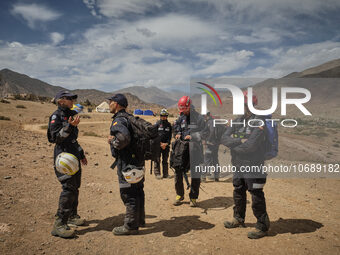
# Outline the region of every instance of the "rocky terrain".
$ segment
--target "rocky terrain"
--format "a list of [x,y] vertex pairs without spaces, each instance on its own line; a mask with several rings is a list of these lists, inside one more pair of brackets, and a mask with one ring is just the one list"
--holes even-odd
[[[158,180],[147,172],[145,185],[146,203],[146,227],[141,229],[139,236],[114,236],[111,231],[114,227],[122,224],[125,210],[120,198],[116,172],[109,167],[113,160],[106,139],[110,123],[111,114],[89,113],[81,114],[80,133],[79,142],[85,150],[90,164],[83,168],[80,195],[79,214],[87,220],[86,226],[77,228],[77,238],[69,240],[60,239],[50,235],[61,187],[55,176],[53,169],[53,145],[49,144],[46,138],[46,128],[48,117],[55,109],[55,105],[35,102],[9,100],[10,104],[0,103],[0,115],[11,119],[0,121],[0,254],[255,254],[340,254],[340,180],[315,178],[297,179],[285,179],[269,178],[264,188],[271,225],[269,236],[259,240],[249,240],[246,233],[251,230],[256,221],[251,210],[251,199],[248,195],[247,218],[247,228],[228,230],[224,228],[223,221],[232,217],[232,185],[230,176],[226,176],[219,182],[202,183],[198,209],[189,207],[187,191],[183,205],[176,207],[172,205],[175,195],[173,179]],[[324,127],[325,136],[321,137],[317,134],[292,133],[280,131],[280,155],[271,164],[287,164],[301,162],[339,162],[339,140],[334,134],[338,127]],[[230,160],[229,152],[221,148],[220,164],[229,164]],[[155,122],[157,118],[147,116],[148,121]],[[19,104],[26,108],[16,108]],[[145,168],[149,169],[149,162]]]

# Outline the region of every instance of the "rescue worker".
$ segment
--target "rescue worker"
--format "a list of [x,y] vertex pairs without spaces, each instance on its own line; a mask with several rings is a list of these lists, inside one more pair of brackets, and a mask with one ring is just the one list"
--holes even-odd
[[[163,178],[168,178],[168,161],[170,148],[170,144],[172,136],[172,127],[169,121],[168,122],[168,117],[169,113],[168,113],[167,109],[162,109],[160,112],[160,120],[156,122],[155,126],[157,126],[161,144],[160,145],[161,149],[162,163],[163,174]],[[161,179],[160,170],[160,157],[155,163],[155,175],[157,179]]]
[[55,173],[62,186],[62,191],[59,200],[59,206],[57,211],[56,218],[51,234],[58,237],[67,238],[74,236],[74,230],[68,226],[79,226],[84,224],[84,219],[80,218],[77,211],[79,193],[79,189],[81,182],[81,165],[87,165],[87,160],[85,156],[84,151],[77,141],[78,133],[78,125],[80,121],[80,116],[75,116],[78,112],[71,110],[73,103],[77,98],[77,95],[73,94],[67,90],[63,90],[58,92],[54,100],[58,106],[58,109],[50,116],[49,121],[47,135],[50,142],[55,143],[54,154],[54,164],[57,156],[62,152],[67,152],[76,156],[81,164],[79,164],[79,170],[73,175],[68,175],[58,172],[54,166]]
[[133,184],[127,182],[124,177],[123,172],[131,165],[138,167],[144,166],[144,159],[142,159],[135,153],[136,145],[133,136],[133,131],[131,125],[126,117],[126,108],[128,104],[127,98],[122,94],[116,94],[109,98],[108,97],[110,111],[113,115],[113,120],[110,129],[110,135],[108,138],[108,143],[110,144],[112,156],[115,158],[115,162],[112,168],[117,167],[118,180],[119,180],[120,195],[123,202],[126,207],[126,212],[124,221],[124,225],[113,228],[113,235],[129,235],[138,234],[138,229],[145,226],[145,214],[144,203],[145,199],[144,194],[144,179],[137,183]]
[[183,176],[186,177],[186,173],[190,168],[191,172],[191,181],[189,197],[190,199],[190,207],[198,207],[197,200],[199,195],[200,183],[200,174],[193,171],[196,165],[202,163],[203,159],[203,150],[201,136],[201,132],[205,126],[204,119],[194,108],[191,104],[193,104],[189,96],[182,96],[178,102],[178,108],[180,115],[176,121],[174,127],[175,139],[180,139],[183,141],[190,141],[190,155],[195,155],[195,157],[190,157],[190,161],[189,168],[184,170],[180,169],[175,169],[175,188],[177,196],[173,204],[176,205],[180,205],[184,199],[184,195]]
[[[214,120],[211,115],[209,111],[206,115],[206,123],[204,131],[202,132],[203,134],[205,146],[204,161],[204,165],[207,166],[215,166],[219,164],[218,157],[219,148],[221,135],[223,134],[222,132],[226,130],[225,129],[222,125],[215,127],[213,122]],[[212,173],[207,173],[203,175],[202,176],[201,180],[204,181],[206,180],[206,174],[211,174],[210,175],[209,179],[213,179],[215,181],[219,181],[219,179],[220,173],[216,170]],[[224,130],[221,132],[220,130]]]
[[[256,116],[250,112],[247,103],[248,98],[246,90],[244,93],[244,100],[245,114],[240,118],[234,120],[232,125],[228,127],[221,140],[222,144],[230,148],[233,166],[237,169],[233,176],[233,182],[234,190],[233,194],[234,202],[234,215],[232,220],[224,222],[224,227],[229,228],[244,227],[247,200],[246,197],[246,191],[248,190],[252,197],[252,208],[254,215],[257,219],[255,230],[248,233],[248,238],[253,239],[261,238],[267,235],[270,224],[268,215],[266,209],[266,203],[264,195],[263,188],[266,182],[266,174],[261,170],[264,163],[265,145],[265,131],[259,120],[253,120],[250,127],[247,121],[254,119],[260,119],[260,116]],[[245,172],[243,168],[247,166],[258,166],[258,172]],[[255,94],[252,99],[253,105],[257,105],[258,100]]]

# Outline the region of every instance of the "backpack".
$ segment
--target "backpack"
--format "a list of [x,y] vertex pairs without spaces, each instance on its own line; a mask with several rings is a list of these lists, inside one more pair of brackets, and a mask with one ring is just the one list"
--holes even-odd
[[277,156],[278,152],[278,130],[277,123],[272,121],[271,120],[272,115],[265,116],[265,119],[263,120],[265,123],[265,160],[269,160]]
[[121,115],[127,119],[130,124],[132,128],[133,134],[133,138],[135,145],[133,146],[136,156],[143,160],[149,160],[156,161],[160,156],[161,151],[160,150],[160,138],[158,134],[158,130],[156,125],[153,125],[145,120],[127,113],[121,113]]
[[172,148],[170,156],[170,167],[174,169],[187,170],[189,170],[190,163],[189,150],[189,141],[183,141],[179,139],[178,139],[173,142],[171,146]]

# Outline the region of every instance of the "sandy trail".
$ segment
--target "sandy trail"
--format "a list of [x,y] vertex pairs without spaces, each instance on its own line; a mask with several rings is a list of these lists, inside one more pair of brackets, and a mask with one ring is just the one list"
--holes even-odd
[[[251,210],[251,200],[248,195],[247,218],[247,228],[228,230],[223,227],[223,221],[232,216],[232,184],[230,178],[225,178],[218,182],[209,182],[202,185],[205,192],[200,193],[198,208],[189,208],[187,191],[183,205],[176,207],[171,204],[175,196],[173,179],[157,180],[147,172],[145,184],[147,227],[140,230],[139,236],[117,237],[111,234],[113,227],[123,224],[123,214],[125,210],[120,198],[116,172],[109,167],[113,161],[105,138],[80,136],[79,141],[87,153],[89,165],[83,168],[82,183],[80,194],[79,214],[87,219],[87,226],[77,228],[78,239],[65,240],[49,236],[60,191],[60,185],[55,177],[52,166],[53,147],[47,143],[45,133],[40,124],[24,125],[24,130],[10,126],[3,126],[0,132],[1,155],[0,188],[0,248],[3,254],[184,254],[285,254],[340,254],[340,196],[339,192],[340,180],[318,179],[269,179],[265,187],[268,211],[272,223],[269,236],[260,240],[249,240],[246,235],[256,222]],[[83,124],[93,124],[94,122],[83,122]],[[149,170],[149,162],[145,167]]]

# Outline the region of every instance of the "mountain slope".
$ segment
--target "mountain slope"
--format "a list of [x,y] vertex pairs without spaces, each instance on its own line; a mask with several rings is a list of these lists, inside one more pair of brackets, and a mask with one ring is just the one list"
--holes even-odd
[[307,77],[314,78],[340,78],[340,59],[336,59],[331,61],[330,61],[315,67],[309,68],[301,72],[294,72],[284,77],[285,78],[309,78]]
[[[26,75],[15,72],[8,69],[4,69],[0,71],[0,98],[10,94],[33,94],[39,96],[44,96],[53,98],[57,92],[65,88],[58,86],[54,86],[40,80],[32,78]],[[97,104],[101,103],[102,101],[111,96],[114,93],[109,93],[93,89],[79,89],[75,90],[69,90],[78,95],[78,102],[84,102],[87,98],[91,102]],[[162,108],[159,105],[145,102],[141,100],[136,96],[129,93],[125,93],[131,107],[135,107],[157,109]]]
[[168,92],[155,87],[133,86],[115,91],[115,92],[124,93],[130,93],[137,96],[142,100],[146,102],[158,104],[168,107],[173,105],[176,104],[181,94],[178,92]]
[[[258,84],[254,85],[254,90],[259,98],[259,106],[267,109],[271,106],[272,100],[272,87],[277,87],[279,92],[279,98],[280,96],[280,88],[285,87],[299,87],[308,89],[311,94],[311,100],[304,105],[309,109],[310,109],[313,115],[316,114],[325,116],[336,115],[340,106],[340,63],[340,59],[337,59],[318,66],[307,69],[301,72],[296,72],[279,79],[268,79]],[[288,114],[293,114],[297,113],[303,116],[301,112],[294,106],[288,106],[287,108]],[[302,95],[300,94],[289,93],[287,97],[290,98],[297,98]],[[289,109],[294,109],[294,111],[289,111]],[[278,109],[281,107],[278,104]]]
[[64,88],[57,86],[53,86],[47,83],[37,79],[32,78],[26,75],[15,72],[8,69],[4,69],[0,71],[0,96],[2,97],[8,94],[21,94],[25,93],[29,94],[33,94],[41,96],[53,97],[57,92]]

